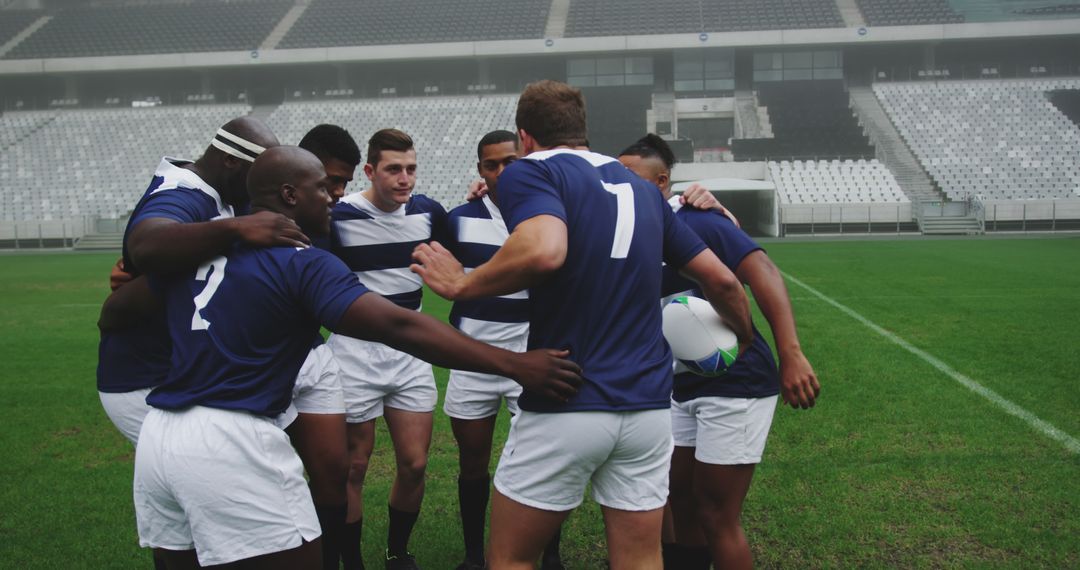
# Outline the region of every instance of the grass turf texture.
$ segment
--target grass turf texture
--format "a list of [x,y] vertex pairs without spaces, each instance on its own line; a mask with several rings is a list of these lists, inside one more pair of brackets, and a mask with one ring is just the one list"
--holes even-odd
[[[1080,458],[796,285],[789,282],[804,348],[825,386],[819,406],[810,412],[778,410],[767,450],[747,501],[744,522],[759,567],[1077,567],[1080,563],[1080,517]],[[0,467],[0,566],[14,568],[149,568],[149,555],[137,547],[130,487],[133,452],[103,414],[94,387],[97,335],[94,325],[114,255],[49,254],[1,256],[0,413],[5,420],[0,442],[6,456]],[[1055,239],[770,243],[769,253],[785,271],[1075,437],[1080,436],[1080,417],[1072,409],[1080,393],[1075,377],[1080,358],[1070,345],[1080,336],[1080,256],[1080,239]],[[462,557],[456,499],[456,451],[448,419],[437,410],[425,504],[410,547],[426,569],[452,568]],[[380,568],[386,528],[386,498],[394,467],[388,436],[381,427],[366,490],[365,557],[370,567]],[[602,568],[604,545],[599,509],[589,501],[569,519],[562,546],[569,568]],[[444,317],[449,305],[428,294],[424,310]],[[446,372],[437,372],[440,387],[445,386]]]

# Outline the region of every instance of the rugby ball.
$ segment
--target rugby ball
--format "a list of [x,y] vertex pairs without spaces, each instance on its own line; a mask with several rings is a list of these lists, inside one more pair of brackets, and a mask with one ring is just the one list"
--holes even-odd
[[663,308],[663,315],[662,327],[664,336],[671,348],[675,359],[693,373],[704,376],[722,376],[738,356],[738,342],[735,333],[724,324],[709,302],[701,298],[689,296],[681,296],[673,299]]

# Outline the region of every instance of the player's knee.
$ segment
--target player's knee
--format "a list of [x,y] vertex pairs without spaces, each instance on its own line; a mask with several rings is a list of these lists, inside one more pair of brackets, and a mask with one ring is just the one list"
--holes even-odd
[[401,482],[411,484],[418,484],[423,482],[425,475],[427,464],[427,456],[420,456],[418,457],[406,458],[398,461],[397,466],[397,476]]
[[490,459],[489,455],[483,453],[467,452],[464,448],[461,452],[459,465],[460,467],[460,476],[464,479],[472,480],[484,478],[488,476],[488,470]]
[[346,471],[348,483],[353,484],[362,484],[366,475],[370,459],[366,456],[352,456],[348,458]]

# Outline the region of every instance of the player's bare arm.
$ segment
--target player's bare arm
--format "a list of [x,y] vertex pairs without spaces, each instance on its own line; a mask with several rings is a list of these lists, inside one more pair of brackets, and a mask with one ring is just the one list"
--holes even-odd
[[752,344],[754,337],[748,299],[739,280],[716,256],[711,250],[705,249],[689,261],[681,270],[682,274],[698,283],[706,298],[739,339],[739,351],[740,355]]
[[402,308],[376,294],[370,293],[362,296],[352,303],[333,332],[366,340],[379,342],[414,355],[437,366],[493,374],[513,379],[527,389],[560,401],[568,401],[576,392],[581,384],[580,367],[567,359],[568,351],[538,349],[518,354],[471,339],[450,326],[422,313]]
[[736,271],[740,280],[749,285],[761,310],[772,330],[780,360],[781,391],[784,401],[794,408],[807,409],[813,407],[820,392],[820,384],[812,367],[803,353],[797,334],[794,316],[786,286],[777,268],[764,252],[759,250],[752,253],[742,260]]
[[444,298],[451,300],[466,300],[510,294],[528,288],[547,275],[561,268],[565,261],[567,250],[567,227],[561,219],[548,215],[541,215],[526,220],[517,226],[504,244],[488,262],[465,275],[461,265],[451,253],[436,242],[419,245],[414,252],[415,263],[409,268],[419,275],[431,289]]
[[134,275],[125,269],[122,256],[116,262],[111,269],[110,274],[110,290],[115,291],[122,286],[128,283],[133,279]]
[[153,292],[150,287],[146,276],[140,276],[129,281],[116,289],[104,302],[98,322],[98,326],[101,332],[113,332],[134,326],[148,316],[160,313],[161,309],[161,301]]
[[293,220],[281,214],[267,211],[262,211],[249,215],[197,223],[182,223],[166,218],[148,218],[135,226],[128,240],[128,246],[133,261],[141,271],[155,273],[172,272],[192,268],[221,253],[238,240],[260,247],[282,246],[303,247],[310,244],[310,240]]

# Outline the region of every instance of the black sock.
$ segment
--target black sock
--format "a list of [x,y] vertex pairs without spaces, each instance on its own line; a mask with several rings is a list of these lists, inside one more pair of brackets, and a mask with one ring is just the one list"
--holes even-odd
[[543,553],[542,560],[543,564],[557,562],[561,563],[560,547],[562,526],[560,525],[553,536],[546,545]]
[[388,505],[389,517],[387,547],[388,555],[393,556],[407,554],[407,545],[413,528],[418,518],[419,511],[412,513],[398,510]]
[[340,543],[341,559],[344,565],[344,570],[364,570],[361,545],[363,518],[353,522],[344,524]]
[[677,543],[662,542],[662,558],[664,570],[679,570],[680,566],[680,559],[679,555],[681,551],[680,547]]
[[328,506],[320,506],[316,505],[315,509],[322,531],[323,570],[338,570],[340,566],[339,562],[344,531],[346,514],[346,504]]
[[710,552],[707,546],[703,545],[679,545],[681,562],[678,568],[684,568],[688,570],[709,570],[712,561]]
[[490,492],[490,478],[486,473],[482,479],[468,479],[458,478],[458,490],[460,514],[467,559],[482,566],[485,562],[484,553],[484,533],[486,514]]

